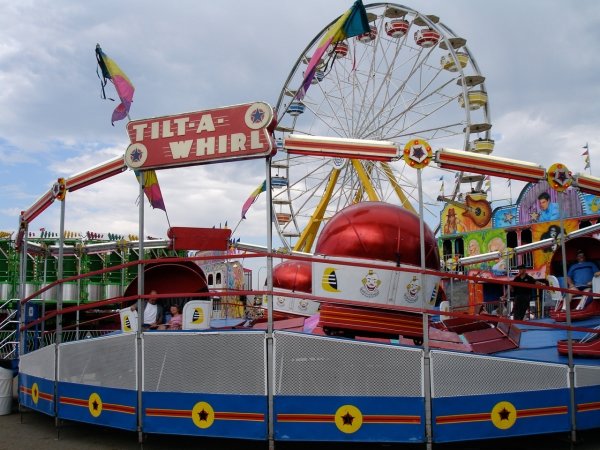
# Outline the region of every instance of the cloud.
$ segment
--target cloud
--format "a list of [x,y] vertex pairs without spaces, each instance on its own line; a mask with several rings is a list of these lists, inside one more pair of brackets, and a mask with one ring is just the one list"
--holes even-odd
[[[28,207],[61,176],[70,176],[123,153],[129,141],[122,122],[110,126],[110,116],[116,102],[101,100],[94,53],[96,43],[128,73],[136,88],[131,114],[133,119],[160,116],[261,100],[274,105],[297,58],[326,25],[350,6],[347,1],[269,1],[224,3],[181,0],[166,8],[163,3],[147,2],[45,0],[12,2],[0,0],[0,86],[0,176],[0,229],[15,229],[19,211]],[[593,165],[600,140],[596,130],[599,113],[597,75],[600,71],[598,54],[600,3],[582,0],[573,8],[558,0],[486,2],[474,8],[471,0],[433,0],[411,6],[427,14],[435,14],[459,35],[463,36],[481,72],[485,75],[496,147],[494,155],[527,160],[542,164],[566,160],[573,171],[581,170],[580,147],[589,141]],[[162,171],[158,173],[171,225],[185,226],[238,225],[242,203],[265,176],[265,168],[259,161]],[[129,170],[109,180],[67,195],[66,212],[70,227],[83,231],[92,226],[104,232],[137,233],[137,183]],[[454,174],[430,167],[423,172],[427,222],[434,227],[438,218],[439,176],[445,176],[445,192],[451,192]],[[262,196],[252,207],[246,219],[239,224],[238,234],[247,239],[265,240],[266,196]],[[146,208],[145,224],[147,234],[164,236],[169,223],[163,211]],[[58,228],[58,202],[36,220],[34,227]],[[416,175],[395,164],[406,179],[408,193],[416,199]],[[506,181],[494,179],[493,197],[509,198]],[[519,183],[514,182],[513,197],[517,195]],[[108,96],[116,97],[109,84]]]

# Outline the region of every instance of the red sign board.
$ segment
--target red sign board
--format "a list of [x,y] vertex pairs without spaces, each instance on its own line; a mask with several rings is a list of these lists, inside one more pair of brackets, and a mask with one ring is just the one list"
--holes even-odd
[[125,152],[125,162],[129,168],[141,170],[196,165],[235,160],[257,158],[267,156],[273,149],[272,139],[267,129],[273,119],[273,111],[270,105],[263,102],[257,102],[216,109],[133,121],[128,123],[127,128],[131,143]]
[[210,250],[219,251],[223,251],[227,250],[229,241],[232,233],[232,229],[210,228],[182,227],[170,227],[167,234],[171,240],[171,244],[170,248],[174,250],[191,250],[206,251]]

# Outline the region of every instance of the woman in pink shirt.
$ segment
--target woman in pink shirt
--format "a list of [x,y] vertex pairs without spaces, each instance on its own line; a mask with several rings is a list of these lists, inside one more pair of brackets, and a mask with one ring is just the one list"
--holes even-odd
[[172,316],[168,323],[158,328],[162,330],[166,329],[173,330],[182,330],[182,318],[183,320],[182,314],[181,307],[177,305],[172,305],[170,308],[170,312]]

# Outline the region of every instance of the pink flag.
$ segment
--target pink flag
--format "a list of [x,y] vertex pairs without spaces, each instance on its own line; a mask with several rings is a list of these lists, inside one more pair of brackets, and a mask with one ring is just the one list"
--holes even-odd
[[[143,177],[143,186],[144,192],[150,203],[152,207],[157,209],[161,209],[166,212],[164,201],[155,170],[146,170],[148,171],[141,172]],[[136,177],[137,175],[139,181],[140,172],[136,172]]]
[[114,126],[115,121],[121,120],[127,117],[133,100],[134,89],[133,85],[127,76],[114,61],[103,52],[98,43],[96,49],[97,60],[101,70],[103,78],[102,83],[103,98],[107,98],[104,92],[104,87],[110,78],[116,90],[121,102],[115,109],[112,115],[111,122]]
[[302,100],[311,84],[320,61],[325,52],[330,45],[343,41],[344,39],[368,32],[370,29],[365,8],[361,0],[356,0],[352,7],[341,16],[329,29],[319,43],[308,64],[302,84],[296,96],[297,100]]
[[242,212],[241,213],[242,219],[245,219],[245,216],[247,212],[251,206],[257,199],[261,193],[266,191],[266,180],[265,180],[253,191],[245,202],[242,208]]

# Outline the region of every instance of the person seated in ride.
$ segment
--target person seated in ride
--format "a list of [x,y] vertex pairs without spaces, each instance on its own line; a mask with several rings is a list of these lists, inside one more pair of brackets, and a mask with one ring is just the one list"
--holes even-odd
[[176,304],[170,306],[170,311],[171,317],[169,321],[165,324],[159,326],[158,329],[163,330],[169,329],[170,330],[181,330],[183,321],[182,310],[180,306]]
[[[163,321],[163,310],[162,305],[158,304],[157,301],[158,300],[157,295],[158,294],[156,290],[151,290],[149,294],[149,298],[142,305],[142,309],[141,313],[143,318],[143,328],[148,329],[154,329],[158,328]],[[133,304],[131,308],[132,311],[137,309],[137,304]]]
[[[591,287],[593,278],[600,276],[600,272],[596,264],[590,261],[586,261],[586,255],[582,250],[578,250],[576,256],[577,262],[570,267],[567,273],[567,286],[572,289],[582,290],[589,290]],[[581,309],[591,300],[591,296],[582,304],[581,302],[578,308]]]

